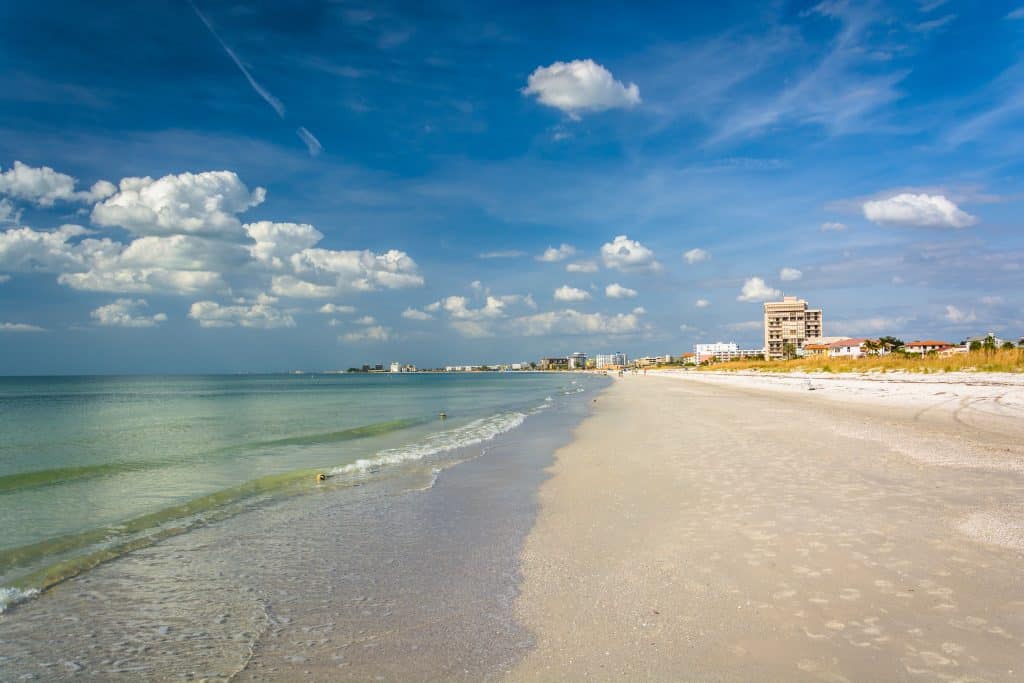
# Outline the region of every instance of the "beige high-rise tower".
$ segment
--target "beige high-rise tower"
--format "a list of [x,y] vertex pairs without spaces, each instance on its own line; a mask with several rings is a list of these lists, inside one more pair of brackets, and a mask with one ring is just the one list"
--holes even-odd
[[782,302],[764,302],[764,348],[767,359],[783,359],[786,345],[791,343],[796,350],[802,349],[806,339],[823,336],[822,309],[809,309],[806,301],[793,296],[784,296]]

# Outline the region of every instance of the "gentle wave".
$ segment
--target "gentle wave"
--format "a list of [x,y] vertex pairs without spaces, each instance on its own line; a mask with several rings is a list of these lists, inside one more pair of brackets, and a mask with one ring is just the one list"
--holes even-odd
[[338,431],[298,435],[271,440],[255,441],[227,447],[216,452],[237,451],[242,451],[285,446],[313,445],[335,443],[378,436],[420,425],[433,421],[434,417],[418,417],[416,418],[406,418],[370,424]]
[[56,484],[72,481],[112,475],[128,471],[138,471],[158,466],[158,463],[133,463],[116,462],[102,464],[67,467],[23,472],[10,475],[0,476],[0,493],[5,493],[23,489]]
[[[27,489],[126,473],[160,468],[178,463],[162,461],[143,462],[117,462],[29,471],[0,477],[0,494]],[[406,418],[364,425],[339,431],[298,435],[272,440],[255,441],[226,447],[212,451],[214,455],[243,452],[267,448],[338,443],[379,436],[427,423],[435,418],[420,417],[416,418]]]
[[40,592],[37,589],[23,590],[11,587],[0,587],[0,614],[3,614],[7,608],[35,596]]
[[444,431],[428,436],[421,442],[397,448],[383,450],[372,457],[361,459],[330,471],[331,476],[374,471],[384,466],[419,460],[432,455],[481,443],[519,426],[525,421],[527,414],[520,412],[511,412],[479,419],[458,428]]

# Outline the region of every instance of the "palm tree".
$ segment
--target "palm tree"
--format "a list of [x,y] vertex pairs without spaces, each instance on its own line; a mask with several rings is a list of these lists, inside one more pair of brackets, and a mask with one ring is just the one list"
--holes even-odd
[[892,351],[898,350],[904,348],[904,342],[898,338],[891,336],[884,336],[879,338],[878,342],[882,348]]
[[796,346],[792,343],[785,343],[783,346],[783,357],[787,360],[794,358],[796,354]]

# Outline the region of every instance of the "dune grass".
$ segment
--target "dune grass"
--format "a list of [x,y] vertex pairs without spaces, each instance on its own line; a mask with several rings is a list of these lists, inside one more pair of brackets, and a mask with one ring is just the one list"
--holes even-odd
[[699,370],[708,371],[723,371],[754,370],[766,372],[828,372],[837,373],[860,372],[910,372],[933,373],[963,371],[986,372],[1024,372],[1024,348],[976,351],[948,356],[930,354],[922,357],[913,355],[895,354],[857,358],[827,358],[821,357],[771,361],[742,359],[703,366]]

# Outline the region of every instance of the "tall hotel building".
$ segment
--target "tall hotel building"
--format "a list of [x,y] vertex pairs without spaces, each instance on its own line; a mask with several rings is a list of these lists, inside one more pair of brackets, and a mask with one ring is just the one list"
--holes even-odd
[[807,301],[791,296],[784,296],[782,302],[764,302],[764,346],[766,359],[783,359],[785,345],[792,344],[796,350],[800,351],[807,339],[823,336],[822,309],[809,309]]

